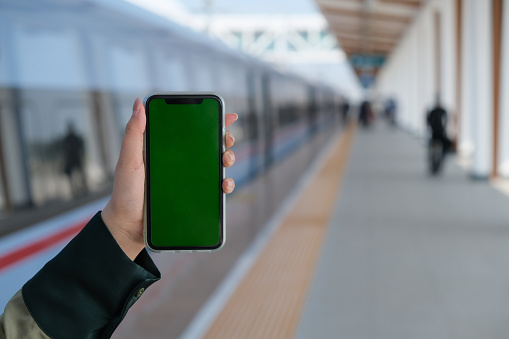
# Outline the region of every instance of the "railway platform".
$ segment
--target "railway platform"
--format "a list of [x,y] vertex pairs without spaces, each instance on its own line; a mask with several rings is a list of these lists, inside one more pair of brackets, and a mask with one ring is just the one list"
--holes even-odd
[[[129,312],[113,338],[289,338],[505,338],[509,330],[508,286],[509,240],[509,198],[498,185],[488,181],[473,181],[452,155],[448,158],[442,176],[432,177],[427,173],[424,141],[402,131],[381,124],[367,130],[352,125],[346,129],[330,129],[319,134],[314,140],[267,173],[238,191],[228,199],[228,243],[222,251],[210,254],[153,254],[154,259],[163,274],[163,279],[148,290]],[[81,208],[0,239],[0,254],[3,259],[12,257],[15,262],[0,269],[0,283],[4,288],[3,303],[39,268],[62,248],[69,237],[91,215],[107,203],[104,198]],[[30,245],[33,255],[17,253],[19,245],[46,243],[45,237],[56,240],[43,251]],[[272,190],[276,183],[286,183],[283,190]],[[310,167],[299,180],[302,166]],[[11,251],[27,258],[14,258]]]
[[194,323],[203,330],[188,331],[183,337],[232,338],[506,338],[509,331],[507,306],[509,279],[507,268],[509,260],[509,198],[487,181],[475,182],[450,156],[441,177],[430,177],[426,170],[424,142],[400,131],[380,126],[371,130],[350,131],[339,137],[306,188],[302,190],[248,271],[231,292],[224,295],[226,301],[209,310],[209,318]]

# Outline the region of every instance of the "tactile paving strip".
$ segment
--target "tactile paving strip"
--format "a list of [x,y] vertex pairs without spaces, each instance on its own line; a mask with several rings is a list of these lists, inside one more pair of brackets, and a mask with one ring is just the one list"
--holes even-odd
[[258,338],[272,338],[276,339],[293,338],[297,327],[314,272],[315,266],[338,192],[356,127],[352,125],[338,138],[331,154],[316,176],[298,199],[297,202],[273,236],[262,253],[246,275],[220,313],[204,338],[212,339],[239,338],[245,339]]

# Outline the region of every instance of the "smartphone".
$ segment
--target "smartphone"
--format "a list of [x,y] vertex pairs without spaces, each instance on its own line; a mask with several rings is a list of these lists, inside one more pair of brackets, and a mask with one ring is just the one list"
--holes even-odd
[[145,149],[145,167],[146,173],[144,229],[144,237],[147,248],[153,251],[188,252],[217,250],[223,246],[225,241],[225,195],[221,187],[225,176],[222,156],[225,149],[224,140],[224,101],[219,95],[212,93],[155,93],[146,97],[144,101],[146,112]]

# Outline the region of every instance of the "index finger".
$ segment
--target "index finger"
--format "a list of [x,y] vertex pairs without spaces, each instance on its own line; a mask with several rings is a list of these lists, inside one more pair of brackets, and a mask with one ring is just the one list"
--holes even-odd
[[228,127],[234,122],[238,119],[238,115],[234,113],[227,113],[225,116],[225,125],[226,129]]

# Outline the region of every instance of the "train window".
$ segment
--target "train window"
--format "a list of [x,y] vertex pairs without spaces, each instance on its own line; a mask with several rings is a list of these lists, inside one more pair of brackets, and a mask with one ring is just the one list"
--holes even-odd
[[33,202],[37,205],[41,205],[49,201],[60,199],[70,199],[78,197],[99,189],[105,180],[105,174],[100,162],[97,142],[91,123],[91,114],[85,94],[60,93],[57,91],[45,90],[29,93],[31,100],[24,103],[22,111],[25,132],[24,136],[27,150],[29,172]]

